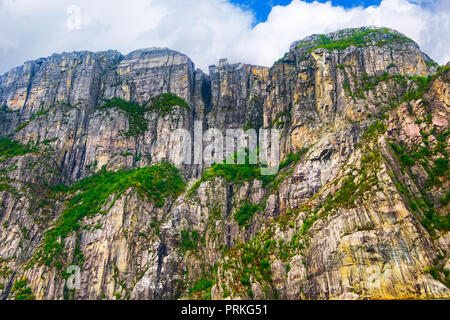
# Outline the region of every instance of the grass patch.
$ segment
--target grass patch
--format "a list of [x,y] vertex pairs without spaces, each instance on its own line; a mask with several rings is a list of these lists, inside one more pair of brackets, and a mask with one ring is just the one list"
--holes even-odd
[[356,191],[358,190],[358,186],[357,185],[354,181],[355,178],[352,175],[351,177],[347,177],[342,183],[341,187],[337,192],[334,198],[334,202],[338,205],[342,207],[348,208],[350,205],[354,203],[358,195],[357,195]]
[[313,225],[319,218],[319,217],[317,214],[317,212],[313,212],[315,213],[310,217],[306,218],[303,222],[302,227],[300,231],[300,236],[306,235],[306,234]]
[[450,214],[442,215],[438,215],[436,214],[434,209],[431,208],[425,212],[425,216],[422,220],[422,223],[426,229],[430,232],[430,234],[434,235],[434,230],[447,231],[447,233],[450,229]]
[[431,275],[433,279],[434,279],[442,283],[448,288],[450,288],[450,272],[444,268],[439,266],[433,266],[428,268],[427,269],[426,267],[425,272]]
[[23,278],[20,280],[15,282],[12,288],[12,291],[15,295],[14,299],[17,300],[35,300],[35,298],[32,292],[30,287],[27,287],[28,282],[28,278]]
[[250,275],[253,275],[253,279],[257,281],[265,281],[270,283],[272,274],[270,262],[270,255],[274,250],[276,246],[276,240],[269,240],[264,241],[263,239],[253,238],[250,242],[243,245],[242,250],[241,259],[242,267],[240,281],[245,286],[250,286]]
[[152,98],[148,105],[151,105],[148,107],[140,106],[138,103],[127,101],[120,98],[115,98],[108,100],[100,107],[98,109],[116,108],[122,111],[128,116],[129,122],[129,130],[123,134],[127,137],[138,137],[143,135],[148,130],[148,121],[144,115],[148,112],[156,112],[161,116],[165,116],[171,112],[176,105],[184,109],[189,110],[189,106],[182,98],[170,93],[165,93]]
[[207,291],[203,297],[206,301],[211,299],[211,290],[215,283],[212,279],[207,278],[209,277],[204,277],[199,280],[195,282],[191,288],[189,290],[189,295],[191,296],[196,293],[200,292]]
[[440,159],[435,160],[434,174],[437,176],[444,176],[447,172],[449,168],[448,159],[444,158],[440,158]]
[[415,76],[413,77],[409,77],[409,79],[413,81],[417,86],[417,88],[416,89],[405,94],[402,99],[402,102],[409,102],[414,100],[418,100],[422,98],[424,94],[429,88],[431,83],[435,78],[434,76],[423,77],[421,76]]
[[18,156],[21,156],[30,153],[37,151],[35,147],[26,146],[14,140],[12,140],[8,138],[0,138],[0,161],[1,161]]
[[[420,209],[424,214],[421,220],[422,224],[432,236],[435,236],[435,230],[448,231],[450,228],[450,214],[438,215],[436,212],[433,202],[427,199],[427,194],[422,190],[420,195],[417,197],[410,193],[408,189],[398,181],[393,181],[398,191],[402,193],[407,199],[410,206],[413,211],[417,211]],[[429,151],[427,149],[421,148],[418,153],[413,153],[411,156],[405,152],[405,148],[395,143],[391,143],[392,148],[398,157],[400,163],[404,166],[411,166],[415,164],[415,159],[422,159],[421,163],[423,167],[430,177],[425,184],[425,188],[429,188],[440,183],[438,176],[447,174],[448,170],[448,159],[444,158],[437,159],[434,163],[434,167],[430,169],[427,162],[424,158],[429,155]],[[446,195],[439,199],[439,200],[444,207],[448,202],[448,192]]]
[[2,192],[4,191],[14,195],[19,195],[19,193],[17,189],[16,189],[12,186],[7,183],[0,183],[0,192]]
[[191,109],[190,108],[186,101],[176,95],[169,93],[165,93],[155,97],[151,101],[151,106],[148,110],[152,112],[157,112],[161,116],[165,116],[171,112],[173,108],[177,106],[182,108],[188,111]]
[[147,119],[145,118],[145,114],[146,110],[138,104],[133,102],[126,101],[122,99],[118,98],[114,98],[114,99],[106,101],[106,103],[102,106],[98,108],[101,109],[116,108],[122,111],[128,116],[129,122],[129,128],[127,132],[125,132],[125,137],[138,137],[142,135],[147,131],[148,123]]
[[309,148],[303,148],[298,152],[289,154],[286,159],[282,162],[280,163],[279,170],[281,170],[296,162],[300,161],[303,156],[309,151]]
[[199,232],[195,230],[191,231],[189,230],[185,230],[181,232],[181,247],[183,252],[186,252],[191,250],[195,250],[197,249],[200,238],[198,233]]
[[239,184],[256,179],[262,180],[264,176],[262,176],[260,170],[261,170],[259,165],[248,164],[248,156],[245,164],[235,164],[237,165],[222,163],[224,164],[216,164],[211,167],[204,172],[202,176],[191,188],[188,193],[189,196],[193,195],[198,189],[203,182],[209,181],[213,181],[217,178],[224,178],[227,182],[235,184]]
[[155,206],[161,208],[168,197],[176,198],[185,190],[185,184],[176,168],[170,164],[164,162],[163,164],[145,168],[129,171],[124,171],[108,172],[104,169],[92,176],[77,183],[73,187],[65,188],[59,185],[58,190],[66,190],[77,194],[67,202],[65,209],[53,228],[45,233],[43,245],[38,254],[38,260],[48,266],[50,266],[55,256],[60,254],[64,246],[64,239],[73,232],[79,230],[81,221],[85,217],[91,217],[101,212],[103,206],[111,201],[110,195],[115,195],[114,201],[122,195],[130,188],[134,188],[140,196],[154,202]]
[[[352,46],[357,47],[366,47],[374,44],[378,46],[382,46],[393,43],[399,43],[412,42],[412,40],[405,36],[393,32],[386,28],[379,28],[377,29],[355,30],[347,37],[337,40],[333,40],[325,35],[320,35],[318,40],[312,43],[306,43],[300,44],[297,48],[312,46],[309,50],[309,52],[318,48],[323,48],[331,51],[334,50],[342,50]],[[376,41],[375,36],[380,34],[388,36],[385,40],[380,40]]]
[[246,201],[244,205],[237,210],[234,216],[235,220],[237,221],[239,226],[248,226],[248,223],[254,215],[257,212],[261,209],[261,205],[253,205]]
[[380,121],[376,121],[367,128],[361,139],[365,141],[373,140],[377,138],[381,135],[385,133],[387,129],[386,125],[382,122]]
[[439,198],[439,200],[442,206],[446,206],[449,203],[450,199],[450,191],[447,191],[445,195]]
[[[272,183],[276,182],[277,175],[261,175],[261,165],[257,164],[249,164],[249,157],[246,156],[245,164],[235,164],[237,165],[223,163],[214,165],[203,173],[202,177],[197,181],[195,183],[189,191],[187,196],[192,196],[198,189],[203,182],[209,181],[213,181],[217,178],[224,178],[227,182],[238,185],[248,181],[259,180],[263,182],[263,186],[266,186]],[[309,149],[308,148],[304,148],[295,154],[289,154],[286,159],[279,164],[279,171],[298,161],[306,154]],[[238,152],[234,155],[237,159]]]

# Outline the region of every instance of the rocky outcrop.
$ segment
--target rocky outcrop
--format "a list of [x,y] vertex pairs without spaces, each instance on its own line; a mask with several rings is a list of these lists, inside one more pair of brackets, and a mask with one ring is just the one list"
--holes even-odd
[[[390,29],[361,28],[344,30],[326,35],[314,35],[291,45],[289,52],[270,68],[221,61],[205,75],[186,55],[167,49],[154,48],[135,51],[125,56],[115,51],[66,53],[26,63],[0,77],[0,293],[4,299],[30,298],[43,299],[275,299],[449,299],[448,172],[449,68],[437,66],[413,41]],[[195,120],[203,123],[203,129],[276,128],[281,132],[281,166],[277,176],[261,176],[257,166],[228,166],[181,165],[167,177],[158,175],[162,163],[172,160],[170,133],[183,127],[193,134]],[[79,287],[67,288],[69,265],[80,268]]]

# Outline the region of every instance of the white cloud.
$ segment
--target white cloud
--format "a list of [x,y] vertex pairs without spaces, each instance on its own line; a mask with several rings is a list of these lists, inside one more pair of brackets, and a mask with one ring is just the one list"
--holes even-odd
[[[404,0],[384,0],[378,7],[344,9],[328,3],[308,3],[297,0],[286,6],[274,7],[266,22],[253,26],[254,18],[251,12],[231,4],[225,0],[135,0],[131,1],[113,0],[0,0],[0,73],[29,60],[63,51],[116,49],[125,54],[135,49],[156,46],[168,47],[188,54],[198,66],[207,71],[207,66],[216,63],[218,59],[226,57],[235,62],[239,61],[269,66],[286,52],[292,42],[314,33],[330,32],[342,28],[368,25],[385,26],[396,29],[418,42],[424,51],[441,64],[450,60],[450,6],[448,0],[416,0],[415,4]],[[81,29],[69,30],[66,23],[68,18],[67,9],[71,5],[78,5],[81,9]]]
[[314,33],[323,33],[335,31],[342,28],[372,25],[388,27],[395,29],[410,37],[421,45],[422,49],[438,62],[442,64],[450,60],[450,36],[448,32],[450,28],[450,9],[448,0],[437,0],[433,2],[427,2],[428,6],[422,6],[411,3],[406,0],[383,0],[379,6],[373,6],[366,8],[358,7],[350,9],[332,6],[331,2],[323,3],[314,2],[310,3],[294,0],[291,4],[285,7],[274,7],[267,21],[258,25],[247,33],[230,55],[234,59],[242,59],[261,64],[269,65],[277,58],[281,57],[291,43]]

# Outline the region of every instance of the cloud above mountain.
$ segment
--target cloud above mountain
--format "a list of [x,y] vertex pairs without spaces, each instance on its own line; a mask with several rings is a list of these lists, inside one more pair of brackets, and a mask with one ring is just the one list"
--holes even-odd
[[293,0],[288,6],[274,6],[266,21],[255,25],[254,14],[225,0],[136,0],[132,1],[110,0],[0,0],[0,74],[28,60],[50,55],[55,52],[82,50],[98,50],[116,49],[124,53],[143,47],[168,47],[185,53],[191,57],[197,66],[207,71],[208,65],[217,63],[218,59],[226,57],[233,62],[244,62],[269,66],[286,52],[292,42],[314,33],[324,33],[343,28],[370,25],[391,27],[403,33],[419,43],[422,49],[441,65],[450,60],[450,4],[448,0],[383,0],[379,6],[347,8],[333,6],[330,2],[324,3]]

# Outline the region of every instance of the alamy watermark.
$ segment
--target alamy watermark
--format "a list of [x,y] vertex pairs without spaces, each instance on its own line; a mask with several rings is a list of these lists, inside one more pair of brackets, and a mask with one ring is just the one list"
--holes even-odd
[[228,129],[224,134],[220,129],[212,128],[204,132],[201,120],[194,122],[193,138],[191,132],[185,129],[178,129],[172,132],[170,139],[170,161],[176,165],[187,165],[194,164],[199,165],[203,164],[208,165],[219,164],[223,163],[237,165],[252,164],[254,165],[261,164],[261,175],[274,175],[278,173],[280,160],[280,132],[276,129],[260,129],[259,132],[253,129],[246,130],[240,129]]
[[75,265],[72,265],[67,268],[66,272],[68,276],[67,280],[66,281],[66,287],[70,290],[80,290],[81,286],[81,274],[80,267]]

